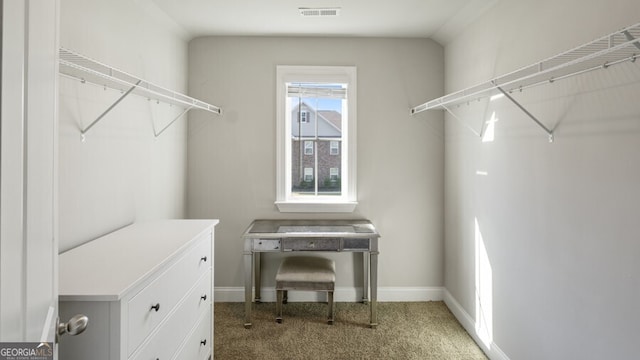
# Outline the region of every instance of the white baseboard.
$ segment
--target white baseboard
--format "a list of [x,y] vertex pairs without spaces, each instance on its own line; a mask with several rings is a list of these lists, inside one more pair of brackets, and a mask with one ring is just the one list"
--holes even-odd
[[[378,287],[378,302],[403,302],[426,301],[443,301],[445,288],[441,287]],[[244,302],[244,287],[215,287],[214,292],[214,302]],[[362,298],[362,288],[344,287],[337,287],[334,293],[334,301],[341,302],[359,302]],[[288,299],[291,302],[324,300],[324,295],[314,292],[308,292],[290,292]],[[263,288],[261,291],[261,301],[266,302],[276,302],[275,289],[271,288]]]
[[474,320],[455,299],[445,288],[444,290],[444,301],[445,303],[454,315],[474,340],[491,360],[510,360],[508,356],[493,342],[488,345],[481,341],[479,334],[477,333]]

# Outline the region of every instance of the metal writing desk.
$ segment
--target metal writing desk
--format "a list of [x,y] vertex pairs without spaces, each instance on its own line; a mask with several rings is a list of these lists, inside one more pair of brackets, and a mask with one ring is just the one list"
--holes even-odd
[[363,303],[369,301],[369,284],[371,289],[370,296],[370,327],[374,329],[377,325],[377,272],[378,240],[380,236],[371,222],[367,220],[255,220],[243,234],[244,242],[245,311],[245,328],[251,328],[251,322],[253,279],[255,279],[255,301],[260,303],[261,261],[261,252],[270,252],[318,251],[333,252],[359,252],[363,254]]

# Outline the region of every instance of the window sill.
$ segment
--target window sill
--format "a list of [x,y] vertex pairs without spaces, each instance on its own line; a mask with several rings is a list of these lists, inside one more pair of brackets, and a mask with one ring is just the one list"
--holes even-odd
[[276,201],[275,204],[280,212],[285,213],[349,213],[354,211],[358,203],[356,202],[314,202],[292,201]]

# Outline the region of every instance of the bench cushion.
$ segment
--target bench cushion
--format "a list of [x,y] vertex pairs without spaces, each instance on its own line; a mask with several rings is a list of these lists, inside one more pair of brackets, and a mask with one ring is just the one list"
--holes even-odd
[[285,258],[282,262],[276,275],[276,289],[323,290],[333,290],[335,285],[335,261],[319,257],[301,256],[291,256]]

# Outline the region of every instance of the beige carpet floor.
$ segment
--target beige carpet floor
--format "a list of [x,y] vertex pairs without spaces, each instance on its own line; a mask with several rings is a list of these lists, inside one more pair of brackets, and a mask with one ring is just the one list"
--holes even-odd
[[481,350],[455,318],[443,302],[391,302],[378,304],[379,326],[375,329],[369,329],[369,305],[357,303],[336,303],[335,325],[326,325],[326,303],[291,303],[284,305],[283,324],[275,323],[275,303],[253,304],[253,328],[244,329],[244,303],[215,303],[214,360],[253,359],[273,360],[358,359],[409,359],[472,360],[487,359]]

